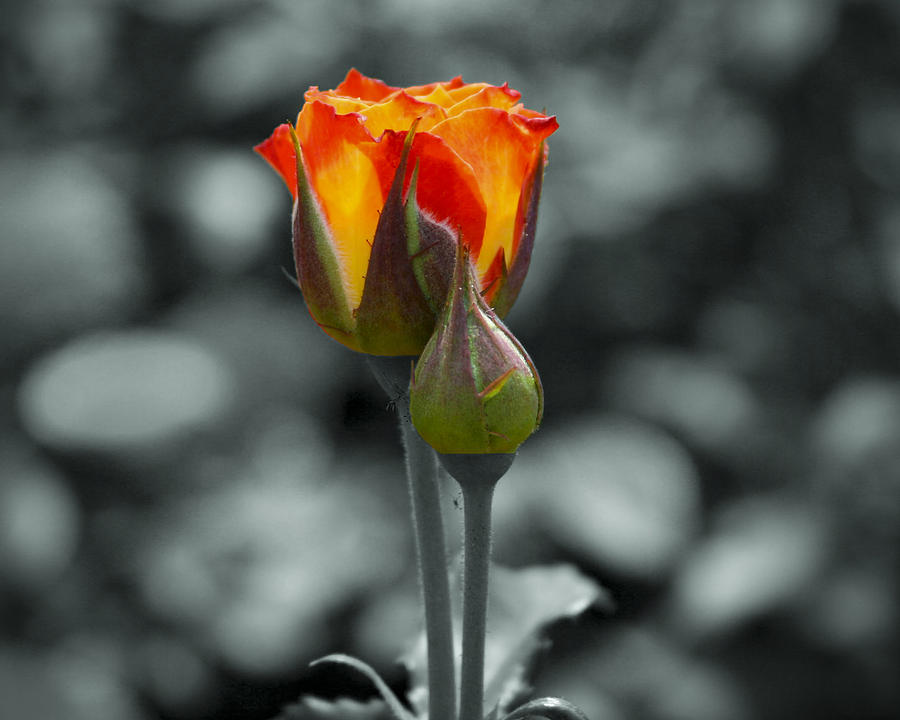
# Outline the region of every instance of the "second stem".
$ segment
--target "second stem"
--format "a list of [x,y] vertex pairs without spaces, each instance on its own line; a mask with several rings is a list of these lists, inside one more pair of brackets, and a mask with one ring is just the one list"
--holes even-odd
[[460,483],[464,500],[464,554],[462,652],[462,661],[460,691],[460,720],[481,720],[483,716],[486,623],[491,545],[491,511],[494,482],[465,481]]

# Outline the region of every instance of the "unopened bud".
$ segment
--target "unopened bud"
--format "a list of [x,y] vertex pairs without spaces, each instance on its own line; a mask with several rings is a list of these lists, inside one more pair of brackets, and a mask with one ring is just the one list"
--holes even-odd
[[410,390],[410,408],[412,420],[420,435],[438,452],[446,454],[513,453],[539,426],[543,407],[543,392],[536,369],[522,346],[482,298],[465,245],[460,242],[452,281],[441,317],[416,366]]

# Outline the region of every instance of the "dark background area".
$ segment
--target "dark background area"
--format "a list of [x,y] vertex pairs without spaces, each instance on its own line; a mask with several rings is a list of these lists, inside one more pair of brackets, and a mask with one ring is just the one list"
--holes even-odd
[[[495,557],[509,566],[571,561],[611,589],[619,609],[564,623],[539,677],[539,691],[569,697],[594,720],[876,719],[898,717],[900,494],[900,4],[889,0],[564,0],[560,1],[38,0],[3,4],[0,149],[0,717],[42,720],[264,720],[301,693],[368,695],[367,685],[307,663],[327,652],[351,652],[369,661],[402,690],[404,673],[395,663],[418,627],[418,604],[400,449],[393,418],[362,360],[317,331],[282,268],[291,268],[288,193],[251,147],[296,113],[307,86],[335,87],[350,66],[399,86],[452,78],[511,84],[533,108],[557,114],[532,270],[508,322],[537,362],[546,392],[545,422],[497,490]],[[458,543],[459,510],[447,502],[450,540]]]

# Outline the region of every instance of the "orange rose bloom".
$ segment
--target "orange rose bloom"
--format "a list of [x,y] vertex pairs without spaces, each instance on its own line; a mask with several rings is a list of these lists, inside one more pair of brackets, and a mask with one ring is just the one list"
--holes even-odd
[[400,89],[352,70],[335,90],[308,89],[295,126],[283,124],[255,148],[283,178],[294,198],[294,249],[300,286],[314,319],[328,334],[354,350],[380,355],[418,355],[431,335],[453,272],[456,242],[465,243],[474,262],[484,296],[501,316],[510,309],[525,277],[531,253],[545,153],[544,140],[559,126],[555,118],[522,107],[519,93],[505,86],[465,83],[460,79]]

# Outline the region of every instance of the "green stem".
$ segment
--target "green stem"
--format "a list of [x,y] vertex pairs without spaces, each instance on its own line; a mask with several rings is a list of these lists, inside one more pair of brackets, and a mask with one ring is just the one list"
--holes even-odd
[[408,395],[397,399],[397,408],[400,419],[403,443],[406,450],[406,462],[413,516],[418,561],[423,591],[427,645],[427,663],[429,694],[429,720],[455,720],[455,696],[456,690],[450,594],[443,522],[438,482],[438,467],[434,450],[418,435],[409,418]]
[[491,536],[491,510],[494,482],[474,480],[460,483],[464,499],[464,567],[462,649],[462,659],[459,720],[482,720],[484,696],[484,665]]

